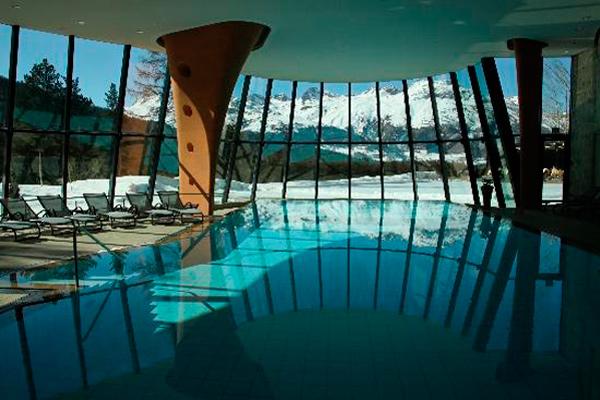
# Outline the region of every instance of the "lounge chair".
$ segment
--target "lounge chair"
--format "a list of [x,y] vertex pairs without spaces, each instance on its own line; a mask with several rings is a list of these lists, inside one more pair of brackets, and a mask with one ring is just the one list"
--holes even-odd
[[109,221],[110,225],[114,228],[118,226],[136,226],[136,215],[133,213],[126,210],[121,206],[112,207],[106,194],[104,193],[84,193],[83,196],[88,206],[90,214],[97,215],[102,219],[105,219]]
[[175,222],[175,212],[169,210],[156,207],[151,204],[151,201],[147,193],[126,193],[126,197],[131,205],[131,211],[135,213],[138,218],[143,218],[150,217],[152,225],[158,222],[161,222],[169,224]]
[[73,221],[75,225],[80,226],[87,227],[91,225],[95,228],[102,229],[102,220],[98,216],[86,213],[84,210],[79,207],[72,210],[68,208],[60,195],[46,195],[42,196],[36,196],[39,202],[45,210],[47,216],[56,217],[62,217]]
[[5,230],[11,230],[14,236],[14,240],[17,241],[22,240],[29,237],[23,233],[19,238],[18,232],[21,232],[29,230],[33,230],[34,234],[33,238],[38,239],[41,235],[41,231],[40,226],[38,223],[23,221],[11,220],[9,219],[0,221],[0,229]]
[[[65,230],[70,230],[74,227],[72,221],[63,217],[44,216],[44,211],[36,214],[31,208],[24,198],[20,197],[21,198],[13,198],[6,200],[0,200],[11,222],[24,222],[37,224],[50,227],[52,235],[55,235],[59,233],[64,233]],[[13,232],[16,234],[14,230],[19,225],[24,225],[22,224],[12,224]]]
[[174,212],[180,218],[183,224],[185,218],[189,218],[191,220],[195,220],[200,219],[200,223],[204,221],[204,215],[202,211],[198,209],[196,204],[188,202],[184,204],[180,199],[179,192],[175,191],[158,191],[157,193],[164,208]]

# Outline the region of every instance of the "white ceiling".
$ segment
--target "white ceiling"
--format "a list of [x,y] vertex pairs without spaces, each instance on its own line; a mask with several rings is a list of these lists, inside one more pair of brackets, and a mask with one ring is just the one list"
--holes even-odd
[[244,69],[244,73],[272,78],[314,81],[365,81],[407,78],[451,71],[476,62],[483,56],[501,56],[510,55],[505,42],[512,37],[524,37],[546,41],[549,45],[544,54],[555,56],[571,55],[592,46],[595,31],[600,27],[600,1],[594,0],[307,0],[89,0],[0,0],[0,21],[41,30],[159,50],[156,39],[164,34],[221,21],[240,20],[259,22],[271,27],[272,31],[264,47],[251,54]]

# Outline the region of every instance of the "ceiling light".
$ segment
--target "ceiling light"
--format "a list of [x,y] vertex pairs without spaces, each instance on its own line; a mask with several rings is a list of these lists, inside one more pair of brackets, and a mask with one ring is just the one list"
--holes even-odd
[[13,9],[20,9],[21,7],[21,5],[19,4],[14,4],[10,7]]
[[394,6],[387,9],[390,11],[402,11],[406,9],[406,7],[401,5],[397,6]]
[[431,0],[421,0],[420,3],[421,5],[425,5],[428,6],[432,4],[434,2]]
[[80,20],[80,21],[75,22],[79,25],[85,25],[85,21]]
[[144,31],[142,30],[136,30],[136,34],[144,34]]
[[455,25],[464,25],[467,23],[463,20],[454,20],[452,23]]

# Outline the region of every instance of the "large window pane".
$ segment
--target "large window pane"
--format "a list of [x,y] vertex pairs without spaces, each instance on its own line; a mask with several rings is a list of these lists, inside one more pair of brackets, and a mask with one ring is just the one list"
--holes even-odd
[[161,98],[166,71],[166,55],[161,52],[155,52],[137,48],[133,48],[131,52],[128,76],[127,89],[122,129],[124,133],[158,134],[156,131],[159,117]]
[[445,200],[444,193],[440,161],[437,146],[436,144],[414,144],[415,158],[415,164],[418,194],[420,200]]
[[352,167],[351,194],[352,198],[381,198],[380,166],[379,157],[379,145],[360,145],[354,144],[351,149],[352,155]]
[[249,200],[251,193],[252,176],[255,167],[259,151],[259,144],[255,143],[239,143],[236,156],[233,166],[231,187],[230,188],[229,201],[240,201]]
[[406,114],[403,89],[402,81],[381,82],[380,89],[380,109],[381,119],[382,141],[408,141],[406,126]]
[[298,82],[295,108],[294,113],[293,140],[297,142],[316,141],[318,134],[317,135],[319,112],[320,83]]
[[377,109],[376,88],[374,83],[351,84],[352,101],[351,106],[352,115],[351,128],[353,142],[378,142],[377,115]]
[[241,140],[247,140],[258,141],[259,137],[266,92],[267,80],[262,78],[252,77],[250,83],[240,136]]
[[445,154],[445,166],[447,173],[451,201],[458,203],[473,203],[473,198],[464,147],[461,142],[448,142],[442,144]]
[[545,58],[543,66],[543,89],[542,94],[543,98],[542,111],[542,133],[561,133],[566,134],[569,130],[569,104],[571,88],[570,80],[571,74],[571,58]]
[[288,173],[287,194],[287,198],[295,198],[310,199],[314,198],[315,186],[316,154],[316,146],[305,144],[294,144],[291,148],[289,169]]
[[319,198],[348,198],[349,195],[348,190],[348,145],[321,145],[320,155],[319,178]]
[[514,58],[495,58],[496,65],[505,100],[506,105],[512,129],[514,135],[518,135],[520,133],[518,109],[519,105],[516,71],[516,64]]
[[349,112],[348,91],[348,84],[324,84],[323,105],[322,130],[322,142],[332,141],[339,142],[348,142],[348,116]]
[[410,157],[408,145],[383,145],[383,152],[384,182],[385,199],[394,199],[413,200],[413,194],[412,177],[410,167]]
[[[123,50],[122,46],[95,41],[76,38],[75,43],[73,79],[73,88],[71,112],[71,130],[78,131],[108,132],[115,130],[115,113],[118,100],[118,89]],[[98,62],[99,58],[103,62]]]
[[408,82],[408,90],[410,106],[411,122],[414,140],[436,140],[436,137],[432,106],[428,83],[427,79],[413,79]]
[[273,81],[273,83],[265,133],[265,141],[286,141],[289,127],[289,120],[291,108],[291,101],[292,83],[288,81]]
[[32,129],[59,130],[63,128],[63,116],[65,105],[65,80],[67,57],[67,36],[57,35],[24,29],[20,32],[19,57],[17,76],[15,122],[15,127],[19,129]]
[[177,144],[176,138],[166,138],[161,142],[160,155],[157,170],[157,175],[155,187],[155,192],[163,190],[179,190],[179,168]]
[[115,195],[123,201],[125,201],[125,193],[132,192],[147,192],[150,172],[155,149],[155,143],[158,138],[148,137],[141,137],[125,136],[121,138],[119,154],[117,179],[115,190]]
[[0,24],[0,54],[3,54],[0,58],[0,126],[5,126],[6,122],[5,114],[8,91],[8,82],[9,60],[11,45],[11,27],[6,25]]
[[268,198],[282,198],[282,185],[283,171],[285,163],[286,151],[287,146],[280,144],[266,144],[263,149],[258,180],[257,197]]
[[72,207],[80,207],[85,208],[85,202],[82,196],[83,193],[92,192],[98,193],[103,192],[108,193],[112,162],[113,146],[115,139],[111,136],[89,135],[76,134],[70,137],[70,141],[68,165],[69,184],[67,186],[67,194],[69,198],[69,205]]
[[[45,133],[33,134],[15,132],[13,140],[11,167],[11,183],[18,185],[21,195],[34,200],[36,195],[45,194],[60,194],[61,190],[62,170],[61,159],[63,140],[62,135]],[[36,211],[41,208],[35,201],[33,205]]]
[[442,140],[455,139],[460,139],[461,137],[458,121],[458,113],[456,107],[456,102],[449,74],[444,74],[433,77],[434,84],[440,131]]
[[467,69],[457,71],[457,79],[460,91],[460,92],[468,135],[469,138],[481,138],[482,136],[481,124],[479,118],[468,71]]

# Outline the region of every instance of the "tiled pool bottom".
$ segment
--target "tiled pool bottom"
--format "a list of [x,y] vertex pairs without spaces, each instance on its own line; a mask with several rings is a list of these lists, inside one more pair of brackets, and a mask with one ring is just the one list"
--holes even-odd
[[[0,340],[3,356],[0,365],[0,398],[179,398],[183,399],[262,398],[526,399],[563,399],[594,398],[598,363],[598,257],[564,244],[554,237],[525,231],[461,206],[435,202],[363,201],[263,202],[226,217],[203,236],[115,255],[100,255],[83,266],[81,280],[89,285],[81,294],[51,303],[31,306],[0,315]],[[33,280],[69,279],[69,265],[60,270],[28,277]]]

